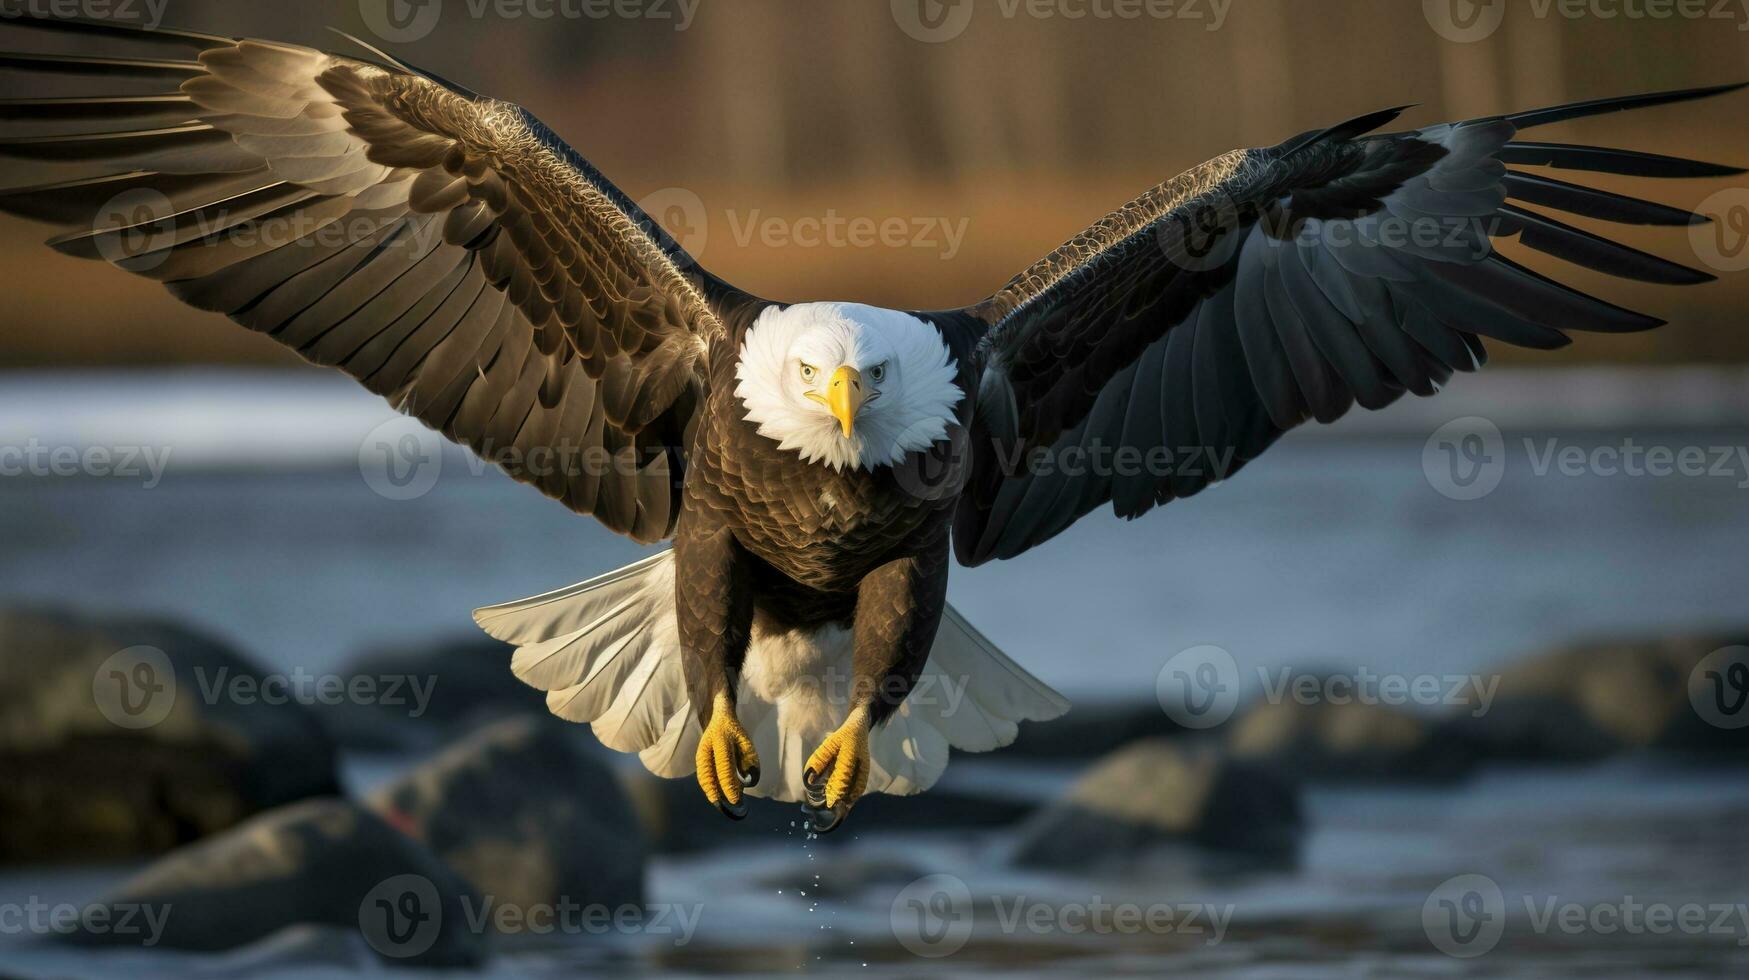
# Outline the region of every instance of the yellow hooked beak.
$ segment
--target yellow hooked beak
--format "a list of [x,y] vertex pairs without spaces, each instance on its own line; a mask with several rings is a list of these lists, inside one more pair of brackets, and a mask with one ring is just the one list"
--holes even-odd
[[855,419],[866,399],[861,372],[848,366],[839,368],[828,383],[827,393],[824,397],[809,391],[809,397],[826,405],[841,425],[843,436],[848,439],[853,435]]

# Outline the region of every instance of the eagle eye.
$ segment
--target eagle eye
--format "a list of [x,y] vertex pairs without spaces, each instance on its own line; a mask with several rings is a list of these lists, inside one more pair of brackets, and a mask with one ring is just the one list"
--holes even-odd
[[801,366],[800,371],[803,382],[810,385],[814,383],[818,375],[818,371],[814,366],[804,363]]
[[870,371],[870,377],[876,383],[880,383],[884,381],[887,371],[887,364],[883,363],[874,367]]

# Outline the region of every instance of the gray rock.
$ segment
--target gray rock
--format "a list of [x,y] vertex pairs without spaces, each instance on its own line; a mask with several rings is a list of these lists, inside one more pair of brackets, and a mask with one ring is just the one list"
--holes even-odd
[[310,710],[297,702],[270,703],[258,695],[264,672],[228,646],[195,631],[155,620],[83,617],[59,611],[11,610],[0,612],[0,822],[0,863],[111,859],[161,852],[235,825],[252,814],[299,799],[338,793],[334,748]]
[[346,748],[367,751],[429,751],[479,725],[507,717],[527,714],[545,717],[545,695],[517,680],[508,668],[512,647],[485,636],[461,638],[420,647],[369,651],[349,661],[339,672],[350,681],[357,679],[379,686],[397,682],[406,697],[324,707],[318,714],[336,741]]
[[1090,866],[1129,865],[1156,849],[1187,845],[1233,856],[1266,861],[1290,860],[1296,856],[1303,822],[1296,788],[1264,768],[1229,758],[1211,743],[1150,738],[1133,744],[1104,759],[1079,780],[1061,798],[1020,825],[1013,861],[1019,865],[1052,869],[1084,869]]
[[[1440,732],[1474,741],[1490,760],[1534,762],[1591,761],[1626,752],[1655,750],[1743,756],[1749,705],[1737,701],[1749,688],[1743,672],[1730,670],[1731,657],[1714,653],[1742,642],[1728,634],[1696,634],[1663,638],[1577,644],[1530,659],[1502,671],[1494,704],[1480,718],[1464,714],[1449,719]],[[1719,708],[1736,708],[1734,715],[1721,712]]]
[[1248,709],[1227,728],[1227,746],[1235,759],[1269,769],[1285,780],[1323,782],[1376,781],[1440,782],[1458,779],[1472,772],[1480,760],[1474,741],[1455,732],[1440,730],[1439,722],[1391,706],[1353,702],[1341,704],[1287,700],[1279,703],[1259,702]]
[[[295,926],[334,926],[357,931],[384,961],[409,966],[454,967],[477,965],[485,958],[484,936],[469,926],[479,901],[462,879],[424,848],[357,805],[339,798],[307,801],[266,813],[216,837],[167,855],[97,904],[111,922],[131,913],[137,921],[159,921],[156,948],[211,952],[239,949]],[[140,935],[88,923],[65,941],[92,946],[140,946]]]
[[562,905],[614,908],[643,903],[646,846],[640,821],[612,769],[579,750],[576,740],[558,725],[536,718],[513,718],[488,726],[371,796],[369,805],[389,823],[425,844],[466,879],[498,909],[524,910]]

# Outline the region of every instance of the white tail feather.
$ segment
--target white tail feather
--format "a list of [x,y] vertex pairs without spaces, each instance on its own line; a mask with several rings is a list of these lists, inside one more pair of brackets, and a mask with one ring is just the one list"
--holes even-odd
[[[548,694],[549,710],[567,720],[590,723],[602,743],[618,751],[637,752],[649,771],[669,779],[692,775],[700,727],[687,695],[674,612],[674,571],[671,551],[592,580],[534,598],[478,610],[474,618],[490,636],[519,646],[511,660],[516,677]],[[1021,721],[1042,721],[1060,716],[1070,707],[1065,699],[1004,655],[951,607],[946,611],[924,672],[908,698],[871,740],[872,772],[868,791],[905,795],[927,791],[944,771],[951,748],[988,752],[1013,742]],[[738,714],[759,752],[766,777],[751,793],[792,802],[802,799],[801,774],[811,753],[847,717],[853,641],[849,631],[831,626],[807,634],[781,630],[759,617],[737,692]]]

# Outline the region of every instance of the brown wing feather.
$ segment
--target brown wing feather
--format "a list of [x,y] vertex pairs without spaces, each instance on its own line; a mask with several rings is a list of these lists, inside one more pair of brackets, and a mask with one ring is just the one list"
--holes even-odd
[[[132,86],[110,95],[10,100],[0,106],[0,155],[23,163],[6,169],[23,186],[0,192],[0,209],[72,227],[52,244],[70,254],[103,259],[162,282],[187,303],[226,314],[320,364],[340,368],[413,415],[566,504],[644,542],[672,533],[686,437],[710,346],[725,337],[721,304],[756,303],[706,274],[623,194],[520,107],[459,93],[427,77],[290,45],[173,33],[153,35],[67,21],[19,21],[13,26],[51,32],[77,46],[72,54],[8,59],[42,84],[70,74],[126,75]],[[112,50],[117,41],[154,48],[149,71]]]

